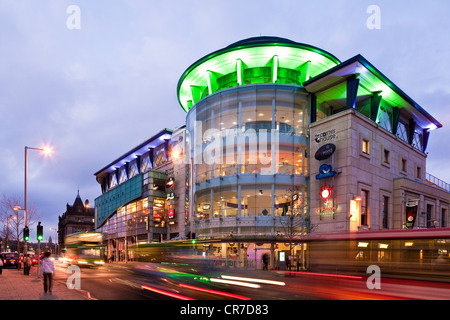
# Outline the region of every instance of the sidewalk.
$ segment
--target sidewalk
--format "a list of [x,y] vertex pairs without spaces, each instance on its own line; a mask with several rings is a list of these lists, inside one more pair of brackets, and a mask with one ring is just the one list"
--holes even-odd
[[18,270],[16,269],[7,269],[3,268],[3,272],[0,276],[0,300],[87,300],[88,298],[82,293],[80,291],[68,289],[65,283],[58,279],[53,279],[53,284],[52,293],[44,293],[43,286],[43,277],[37,278],[37,267],[32,267],[29,277],[23,274],[23,269]]

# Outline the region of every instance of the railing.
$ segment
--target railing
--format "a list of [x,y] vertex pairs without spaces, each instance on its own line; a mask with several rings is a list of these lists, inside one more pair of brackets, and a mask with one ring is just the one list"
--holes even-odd
[[427,183],[436,187],[443,189],[448,192],[450,192],[450,184],[445,182],[442,180],[428,173],[426,173],[426,179]]

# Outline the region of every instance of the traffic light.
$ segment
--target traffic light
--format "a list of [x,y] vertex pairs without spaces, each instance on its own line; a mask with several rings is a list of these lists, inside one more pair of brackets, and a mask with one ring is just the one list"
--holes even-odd
[[42,227],[41,222],[38,222],[37,231],[37,239],[38,241],[42,241],[43,239],[43,225]]
[[23,235],[24,241],[29,241],[29,228],[27,227],[26,226],[23,230]]

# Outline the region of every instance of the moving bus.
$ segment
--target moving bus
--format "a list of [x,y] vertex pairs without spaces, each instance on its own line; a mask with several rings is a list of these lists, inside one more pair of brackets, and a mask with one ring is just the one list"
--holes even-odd
[[383,277],[450,282],[450,228],[430,228],[428,229],[388,230],[378,231],[365,231],[345,233],[311,234],[305,237],[304,241],[308,243],[310,267],[311,271],[320,272],[367,275],[367,268],[374,265],[380,268]]
[[102,233],[96,232],[81,232],[66,236],[65,240],[66,252],[64,257],[62,260],[66,263],[71,265],[88,266],[100,266],[105,263],[104,258],[103,236]]

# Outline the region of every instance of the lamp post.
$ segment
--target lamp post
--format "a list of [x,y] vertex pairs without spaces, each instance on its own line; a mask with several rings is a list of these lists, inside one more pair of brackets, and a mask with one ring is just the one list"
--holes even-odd
[[[45,153],[49,153],[51,151],[47,148],[38,148],[25,146],[25,162],[24,189],[24,228],[28,227],[27,226],[27,179],[27,175],[28,167],[27,169],[28,155],[28,149],[41,151]],[[24,241],[24,255],[26,255],[27,249],[27,241]]]

